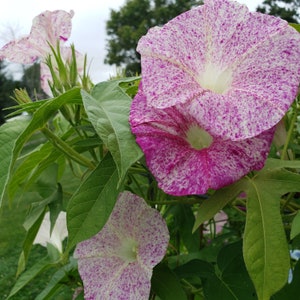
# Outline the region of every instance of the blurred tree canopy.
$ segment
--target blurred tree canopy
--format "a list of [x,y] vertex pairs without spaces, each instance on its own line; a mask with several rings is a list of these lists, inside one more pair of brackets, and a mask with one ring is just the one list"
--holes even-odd
[[147,30],[153,26],[165,24],[171,19],[183,12],[188,10],[194,6],[201,4],[203,1],[187,0],[127,0],[125,4],[118,10],[111,10],[109,19],[106,24],[106,31],[109,38],[107,42],[107,54],[105,60],[105,64],[120,66],[125,66],[125,71],[126,75],[135,75],[140,73],[140,55],[136,52],[136,48],[138,41],[142,35],[146,34]]
[[258,6],[256,10],[260,12],[276,16],[281,18],[291,23],[299,23],[300,17],[299,12],[300,4],[300,0],[264,0],[261,5]]
[[12,98],[14,90],[19,88],[26,89],[29,95],[33,100],[37,97],[40,99],[44,99],[46,96],[44,92],[42,91],[40,81],[40,63],[35,63],[29,67],[23,68],[23,74],[21,80],[15,80],[12,75],[7,75],[10,74],[9,69],[9,62],[8,64],[3,61],[0,61],[0,125],[4,123],[6,115],[12,112],[12,110],[6,110],[4,109],[10,107],[16,104]]
[[13,90],[20,87],[21,82],[20,81],[16,81],[6,75],[6,66],[4,62],[0,60],[0,126],[3,122],[4,124],[5,116],[10,112],[5,110],[4,109],[13,105],[15,105],[15,102],[10,98],[13,94]]

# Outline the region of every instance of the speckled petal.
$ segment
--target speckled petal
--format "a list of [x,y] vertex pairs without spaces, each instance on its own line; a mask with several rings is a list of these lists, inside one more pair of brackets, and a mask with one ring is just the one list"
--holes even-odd
[[[178,16],[160,28],[156,27],[149,30],[147,34],[139,40],[137,49],[141,56],[144,90],[148,104],[158,108],[164,108],[183,103],[191,105],[191,111],[198,122],[207,124],[215,134],[234,140],[241,140],[253,137],[275,126],[283,116],[294,99],[296,95],[300,79],[300,66],[298,62],[300,57],[300,35],[283,20],[271,16],[249,11],[246,7],[234,1],[224,0],[206,0],[204,5],[200,6]],[[212,108],[214,113],[208,112]]]
[[38,60],[39,56],[40,58],[40,53],[38,49],[34,48],[31,43],[29,37],[25,37],[18,40],[10,42],[3,46],[0,50],[0,60],[6,59],[12,62],[24,64],[31,64]]
[[39,58],[45,58],[51,51],[49,47],[48,42],[53,45],[56,46],[58,40],[64,42],[68,39],[71,33],[73,12],[68,13],[62,10],[57,10],[55,11],[46,11],[37,16],[33,19],[33,23],[30,34],[27,36],[18,40],[13,41],[5,45],[0,51],[0,59],[7,59],[13,62],[25,64],[30,64],[34,62]]
[[138,196],[126,191],[120,195],[118,200],[115,205],[114,209],[110,217],[108,224],[112,230],[122,237],[126,236],[127,237],[134,237],[137,230],[139,230],[140,224],[143,220],[140,217],[143,213],[145,211],[152,213],[152,208],[149,207],[144,200],[143,200]]
[[78,264],[79,272],[84,284],[85,299],[122,300],[148,299],[150,291],[150,281],[152,274],[152,268],[161,261],[165,254],[169,239],[169,233],[165,222],[158,211],[148,206],[143,199],[129,192],[125,191],[119,197],[110,218],[100,232],[93,237],[78,244],[74,252],[74,257],[78,259]]
[[209,147],[198,150],[191,147],[186,138],[186,132],[189,127],[196,124],[196,120],[189,115],[183,106],[178,105],[167,109],[157,109],[146,105],[146,97],[144,97],[141,85],[139,91],[134,99],[131,107],[130,118],[130,122],[132,131],[136,136],[136,140],[144,152],[149,169],[157,179],[159,187],[163,189],[166,193],[179,196],[193,194],[205,194],[209,188],[218,189],[234,182],[252,170],[258,170],[262,168],[267,157],[274,132],[273,128],[253,138],[235,142],[214,137],[212,144]]
[[151,284],[150,283],[151,278],[152,274],[152,270],[146,271],[136,262],[135,262],[128,265],[116,275],[110,283],[109,288],[104,291],[104,297],[99,297],[96,299],[111,300],[148,300],[149,298]]
[[125,262],[120,257],[107,253],[106,255],[101,257],[97,256],[85,257],[78,258],[78,269],[84,285],[85,300],[93,300],[97,299],[106,300],[127,300],[132,299],[147,300],[150,293],[150,282],[152,274],[152,268],[147,269],[141,266],[137,261],[130,263]]
[[145,269],[151,269],[160,262],[163,258],[166,252],[168,246],[169,238],[169,232],[164,219],[157,210],[148,207],[139,217],[140,223],[138,230],[136,227],[135,237],[138,242],[139,246],[138,251],[138,260]]
[[106,224],[98,234],[87,240],[80,242],[77,246],[74,252],[74,257],[79,259],[95,257],[102,257],[111,256],[115,254],[121,243],[120,239],[118,234],[112,231],[107,224]]
[[138,259],[146,269],[151,269],[159,262],[160,262],[165,255],[169,240],[169,234],[168,229],[164,220],[158,211],[148,206],[145,201],[138,196],[126,191],[121,194],[112,213],[108,224],[112,229],[112,231],[117,233],[120,237],[130,237],[136,241],[137,241],[138,247],[137,253]]
[[31,40],[37,45],[46,45],[48,50],[47,42],[55,46],[58,40],[65,42],[69,38],[71,33],[72,25],[71,21],[74,14],[73,10],[69,13],[62,10],[56,10],[54,11],[45,11],[33,19],[33,24],[31,29],[30,36]]

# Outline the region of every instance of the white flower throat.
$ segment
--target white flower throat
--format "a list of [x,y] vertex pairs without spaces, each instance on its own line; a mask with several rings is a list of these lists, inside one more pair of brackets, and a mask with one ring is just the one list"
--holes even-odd
[[124,239],[122,242],[122,244],[119,250],[119,257],[123,259],[125,261],[129,263],[136,261],[137,257],[137,250],[138,244],[135,240],[131,239]]
[[204,72],[198,77],[198,81],[201,87],[205,89],[208,89],[218,94],[222,94],[227,91],[230,87],[232,82],[232,73],[231,69],[220,70],[218,67],[210,63],[206,64]]
[[187,142],[191,145],[191,147],[197,150],[201,150],[202,149],[207,148],[211,145],[213,141],[213,137],[206,131],[200,127],[196,125],[194,125],[190,127],[186,133],[186,138]]

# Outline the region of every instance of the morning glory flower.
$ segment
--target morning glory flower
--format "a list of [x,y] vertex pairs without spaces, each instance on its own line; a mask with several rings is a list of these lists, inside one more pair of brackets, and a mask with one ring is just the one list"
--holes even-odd
[[62,253],[62,243],[63,241],[68,235],[66,220],[66,213],[62,211],[62,212],[59,213],[52,231],[51,230],[50,214],[47,211],[46,213],[43,220],[37,235],[33,243],[34,244],[40,244],[45,247],[47,247],[47,244],[51,244],[60,252],[58,253]]
[[34,18],[31,30],[30,35],[23,37],[20,39],[12,41],[5,45],[0,51],[0,58],[3,59],[5,58],[13,62],[24,64],[30,64],[35,62],[40,58],[45,58],[51,52],[48,42],[54,47],[56,47],[57,41],[66,42],[71,34],[72,23],[71,22],[74,12],[72,11],[68,13],[62,10],[56,10],[54,11],[45,11]]
[[[34,18],[30,34],[29,35],[10,42],[4,46],[0,51],[0,60],[6,59],[12,62],[24,64],[31,64],[41,59],[41,82],[43,90],[48,94],[50,94],[50,89],[48,85],[48,80],[51,80],[51,74],[49,68],[45,63],[45,59],[52,54],[49,44],[56,49],[57,43],[58,41],[62,46],[69,38],[71,33],[72,25],[71,21],[74,14],[73,10],[69,13],[62,10],[57,10],[53,11],[45,11]],[[70,47],[61,46],[60,48],[62,56],[66,61],[71,58],[72,51]],[[78,66],[79,72],[82,68],[83,62],[83,57],[80,53],[76,53],[79,60]]]
[[132,131],[138,143],[145,155],[147,165],[157,181],[159,187],[167,193],[178,196],[194,194],[205,194],[209,188],[218,189],[234,182],[253,170],[258,170],[262,168],[267,157],[274,133],[275,127],[255,137],[239,141],[234,141],[223,139],[207,128],[186,111],[184,103],[163,109],[147,105],[147,99],[143,92],[143,79],[137,94],[132,102],[129,119]]
[[148,206],[143,199],[129,192],[126,191],[121,193],[116,203],[110,218],[100,232],[91,238],[78,244],[74,253],[74,257],[78,259],[78,269],[83,282],[85,299],[120,300],[148,300],[150,292],[150,283],[153,267],[161,261],[165,255],[169,239],[168,229],[164,220],[158,211]]
[[143,86],[148,105],[158,108],[166,108],[183,103],[198,123],[205,123],[212,135],[233,140],[241,140],[254,137],[262,133],[276,125],[284,115],[296,96],[300,80],[300,34],[285,21],[275,17],[255,12],[249,12],[246,6],[230,0],[205,0],[204,4],[182,14],[173,19],[163,26],[150,29],[146,35],[139,40],[137,50],[141,55]]

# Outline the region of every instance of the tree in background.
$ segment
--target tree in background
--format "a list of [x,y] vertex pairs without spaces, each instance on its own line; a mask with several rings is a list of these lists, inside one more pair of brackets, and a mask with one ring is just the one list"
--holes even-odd
[[262,4],[258,6],[256,10],[260,12],[276,16],[281,18],[291,23],[299,23],[300,17],[299,12],[300,4],[300,0],[264,0]]
[[126,75],[135,75],[136,73],[140,73],[140,56],[136,51],[137,42],[147,31],[151,27],[164,24],[174,17],[196,5],[202,3],[202,1],[188,0],[127,0],[124,6],[121,7],[119,11],[111,10],[109,19],[106,24],[106,31],[109,38],[107,44],[107,50],[108,52],[105,59],[105,64],[120,66],[125,66],[125,71]]
[[47,96],[44,92],[41,87],[41,81],[40,76],[41,78],[40,69],[40,63],[36,62],[28,67],[24,68],[24,73],[22,77],[22,84],[24,89],[25,87],[28,93],[32,100],[33,99],[37,98],[40,99],[45,99]]
[[6,66],[3,61],[0,61],[0,124],[4,123],[5,119],[5,115],[6,115],[11,111],[6,111],[5,108],[9,107],[15,104],[11,97],[13,94],[13,90],[19,87],[20,87],[20,81],[16,81],[14,80],[10,77],[6,75]]
[[40,81],[40,63],[35,63],[28,67],[23,69],[23,75],[21,80],[14,80],[12,75],[10,75],[9,68],[9,64],[7,64],[0,60],[0,124],[4,123],[6,115],[12,112],[12,110],[5,110],[5,108],[10,107],[16,104],[11,97],[13,96],[13,91],[20,88],[25,89],[33,101],[37,97],[40,99],[46,98],[46,94],[42,91]]

